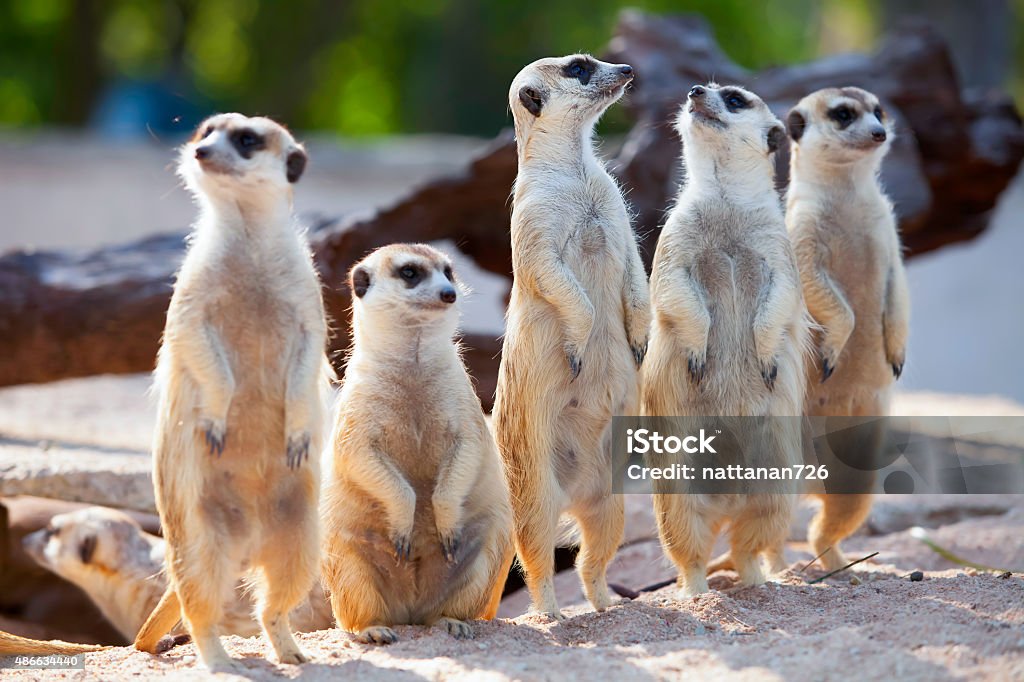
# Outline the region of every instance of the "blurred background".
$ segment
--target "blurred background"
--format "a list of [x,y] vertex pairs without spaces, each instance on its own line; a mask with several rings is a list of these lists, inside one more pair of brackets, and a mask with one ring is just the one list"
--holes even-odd
[[[455,171],[490,138],[511,123],[506,104],[508,82],[523,65],[541,56],[579,51],[602,52],[623,4],[612,0],[593,0],[584,6],[560,0],[524,0],[480,3],[468,0],[295,0],[288,2],[237,0],[5,0],[0,3],[0,206],[0,250],[97,247],[156,233],[183,231],[194,213],[172,170],[173,150],[208,113],[232,110],[270,115],[294,128],[312,149],[312,166],[297,194],[298,210],[306,217],[346,215],[387,205],[424,180]],[[949,43],[964,88],[1005,88],[1020,102],[1024,96],[1024,0],[895,0],[767,0],[692,0],[685,2],[641,1],[628,4],[654,12],[696,12],[707,18],[724,52],[749,69],[802,62],[830,54],[871,50],[886,32],[910,16],[929,21]],[[1020,183],[1011,185],[989,229],[979,239],[913,260],[914,310],[913,346],[904,386],[920,389],[1002,394],[1024,402],[1024,361],[1017,349],[1024,327],[1016,295],[1024,282],[1014,260],[1024,245]],[[464,315],[470,330],[501,330],[500,294],[486,276],[473,274],[478,292]],[[624,107],[612,107],[599,132],[612,141],[629,127]]]

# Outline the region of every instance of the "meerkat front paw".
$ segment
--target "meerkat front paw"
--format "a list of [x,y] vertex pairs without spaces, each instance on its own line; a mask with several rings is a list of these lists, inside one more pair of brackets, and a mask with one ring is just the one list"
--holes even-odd
[[390,538],[395,554],[396,562],[400,563],[404,561],[411,561],[412,539],[411,531],[406,533],[400,532],[393,532]]
[[442,552],[447,562],[454,563],[456,560],[458,552],[461,546],[461,533],[460,529],[451,529],[443,532],[439,531],[439,536]]
[[901,349],[901,350],[893,354],[888,359],[892,369],[894,377],[897,381],[901,377],[905,362],[905,351]]
[[198,422],[198,429],[203,435],[210,454],[215,454],[219,456],[223,453],[226,443],[226,420],[222,418],[201,417]]
[[761,367],[761,374],[765,384],[769,391],[773,391],[778,372],[778,366],[776,358],[772,358],[766,362],[762,360]]
[[694,385],[698,385],[702,382],[706,375],[707,365],[706,349],[699,351],[690,350],[687,354],[687,367],[689,376]]
[[372,644],[383,644],[381,645],[391,644],[398,641],[398,635],[392,628],[385,626],[370,626],[360,631],[357,636],[357,640],[363,643]]
[[290,469],[296,469],[301,465],[304,460],[308,461],[311,441],[311,436],[309,432],[303,431],[299,431],[289,435],[287,442],[286,460],[287,464]]
[[822,375],[821,382],[822,384],[831,377],[835,370],[838,361],[839,351],[832,348],[824,344],[820,350]]
[[631,343],[631,350],[636,365],[638,369],[641,367],[648,349],[648,338],[644,336],[644,339],[640,342]]
[[565,353],[571,376],[571,381],[575,380],[581,372],[582,366],[582,348],[568,343],[565,347]]

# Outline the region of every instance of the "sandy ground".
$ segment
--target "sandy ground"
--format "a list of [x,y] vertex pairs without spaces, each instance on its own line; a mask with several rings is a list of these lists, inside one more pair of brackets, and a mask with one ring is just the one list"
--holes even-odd
[[[971,575],[955,570],[928,572],[922,582],[910,582],[905,566],[872,565],[813,586],[805,582],[821,572],[791,573],[777,583],[749,589],[732,590],[732,580],[724,573],[711,581],[717,591],[692,599],[677,599],[670,587],[597,614],[583,607],[566,608],[567,620],[558,624],[536,615],[476,624],[474,640],[456,641],[437,628],[400,627],[398,644],[382,647],[360,644],[336,629],[298,636],[311,661],[303,666],[277,665],[263,658],[267,648],[261,639],[226,638],[227,650],[240,661],[238,674],[217,677],[261,680],[282,677],[316,680],[348,676],[362,680],[533,680],[592,679],[822,680],[887,679],[934,681],[952,679],[1017,680],[1024,678],[1024,583],[1019,574],[1004,579],[992,574]],[[45,679],[115,680],[146,679],[204,679],[210,675],[198,667],[194,647],[189,644],[159,658],[123,647],[86,655],[85,671],[47,672]],[[14,673],[11,677],[32,677],[36,673]]]

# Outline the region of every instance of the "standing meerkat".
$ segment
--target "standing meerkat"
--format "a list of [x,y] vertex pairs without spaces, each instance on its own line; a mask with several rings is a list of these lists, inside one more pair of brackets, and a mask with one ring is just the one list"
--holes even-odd
[[420,244],[395,244],[378,249],[354,266],[349,277],[353,294],[352,349],[347,365],[333,437],[333,468],[325,475],[322,521],[324,526],[323,573],[337,623],[365,642],[388,644],[397,640],[393,624],[442,624],[456,638],[473,636],[468,620],[494,618],[513,555],[510,505],[500,459],[454,337],[458,326],[457,287],[449,258],[434,248]]
[[585,55],[541,59],[522,69],[511,85],[509,99],[515,122],[518,162],[511,226],[513,278],[494,412],[496,435],[511,489],[517,552],[535,608],[557,619],[562,617],[553,591],[554,553],[561,515],[574,517],[581,532],[581,548],[577,563],[585,594],[598,612],[613,603],[604,575],[622,539],[624,522],[622,497],[611,493],[611,424],[613,415],[636,414],[639,406],[639,367],[646,352],[650,312],[646,275],[621,191],[593,150],[592,136],[597,119],[619,98],[634,75],[631,66],[604,63]]
[[[799,419],[801,412],[804,388],[804,349],[807,343],[808,321],[800,290],[799,276],[786,230],[780,201],[774,189],[772,154],[785,140],[784,128],[761,99],[740,87],[710,85],[691,88],[676,125],[682,138],[686,182],[660,236],[652,269],[651,288],[654,321],[649,352],[644,370],[643,414],[649,416],[709,416],[770,417],[765,423],[768,447],[762,453],[735,453],[742,457],[755,456],[770,467],[801,464]],[[688,597],[708,590],[705,569],[717,533],[729,526],[731,551],[743,585],[755,585],[765,581],[758,557],[765,553],[774,572],[783,568],[781,554],[774,550],[784,542],[796,496],[782,492],[742,494],[655,493],[654,504],[663,547],[679,569],[680,589]]]
[[319,569],[317,508],[323,406],[331,373],[325,354],[327,331],[319,283],[308,246],[292,222],[292,187],[304,170],[307,155],[286,129],[269,119],[223,113],[204,121],[182,150],[179,172],[199,204],[200,214],[172,296],[154,381],[159,401],[154,450],[156,502],[167,541],[168,590],[135,641],[138,648],[150,651],[181,614],[205,665],[213,669],[233,666],[217,635],[226,602],[243,572],[251,571],[262,628],[282,663],[306,661],[291,632],[287,613],[307,595]]
[[[792,146],[786,220],[800,270],[804,299],[821,332],[814,335],[817,351],[809,366],[806,413],[813,416],[888,416],[891,384],[903,373],[909,326],[909,296],[894,211],[880,184],[878,171],[892,140],[891,124],[876,96],[857,87],[822,89],[802,99],[786,118]],[[848,563],[837,544],[860,526],[870,511],[872,498],[869,494],[822,495],[823,506],[810,525],[809,541],[827,569],[833,570]]]
[[[101,507],[91,507],[54,516],[46,528],[27,535],[22,541],[27,554],[41,566],[81,588],[122,635],[131,642],[166,590],[165,562],[166,542],[161,538],[144,531],[136,521],[122,511]],[[319,583],[315,583],[308,597],[290,613],[291,624],[297,631],[304,632],[325,629],[331,626],[330,609]],[[259,628],[252,616],[252,600],[240,582],[235,591],[236,598],[227,602],[221,627],[224,634],[248,637],[259,634]]]

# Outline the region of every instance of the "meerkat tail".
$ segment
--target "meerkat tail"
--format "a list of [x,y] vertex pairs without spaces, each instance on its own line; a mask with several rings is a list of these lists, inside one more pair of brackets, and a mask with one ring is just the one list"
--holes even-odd
[[160,600],[136,636],[133,646],[138,650],[154,654],[159,653],[159,645],[162,639],[181,619],[181,609],[177,592],[169,585]]
[[100,645],[70,643],[57,640],[44,641],[26,638],[0,631],[0,655],[48,655],[53,654],[68,655],[105,650],[111,647]]
[[711,561],[708,565],[706,571],[707,575],[710,575],[716,572],[724,570],[735,570],[735,567],[731,552],[725,552]]

